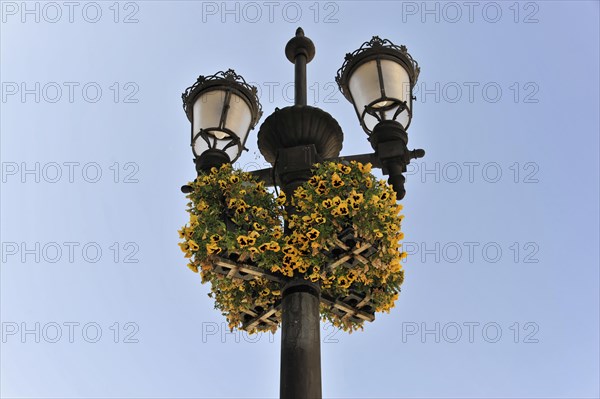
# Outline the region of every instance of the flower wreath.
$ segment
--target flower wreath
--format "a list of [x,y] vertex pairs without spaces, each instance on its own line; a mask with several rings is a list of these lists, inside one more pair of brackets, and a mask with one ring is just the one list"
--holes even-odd
[[[401,260],[406,254],[400,252],[402,206],[397,204],[395,192],[384,180],[378,181],[370,172],[371,166],[352,161],[348,164],[328,162],[315,165],[313,176],[288,198],[282,192],[276,197],[252,174],[234,169],[228,164],[201,175],[191,184],[192,192],[188,194],[190,221],[178,232],[184,241],[179,244],[186,257],[190,259],[188,266],[192,271],[201,273],[203,283],[210,282],[215,305],[227,318],[230,328],[243,328],[244,315],[258,307],[266,309],[276,305],[281,296],[281,284],[261,277],[250,280],[234,279],[215,272],[215,262],[221,257],[243,259],[268,273],[284,278],[301,277],[320,284],[323,295],[332,298],[344,297],[354,292],[369,298],[374,312],[388,311],[393,307],[403,280]],[[334,262],[340,234],[349,231],[355,248],[374,247],[368,258],[351,265]],[[327,306],[321,305],[321,317],[347,332],[362,328],[363,321],[339,316]],[[276,325],[263,327],[253,326],[248,332],[267,330],[275,331]],[[283,205],[294,205],[298,212],[288,216]],[[283,222],[287,223],[289,234],[284,235]]]

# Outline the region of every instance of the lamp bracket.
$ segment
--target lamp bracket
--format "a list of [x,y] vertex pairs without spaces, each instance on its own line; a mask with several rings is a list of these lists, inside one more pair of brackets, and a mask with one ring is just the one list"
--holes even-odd
[[322,160],[318,153],[314,144],[310,144],[288,148],[279,149],[277,161],[275,169],[285,190],[290,192],[309,178],[314,164],[318,163]]

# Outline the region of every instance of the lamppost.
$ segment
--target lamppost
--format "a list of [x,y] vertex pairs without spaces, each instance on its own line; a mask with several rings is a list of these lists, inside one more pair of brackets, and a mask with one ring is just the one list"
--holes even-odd
[[[405,194],[403,173],[411,159],[424,156],[424,150],[408,150],[408,129],[412,116],[412,90],[418,78],[419,68],[404,46],[397,46],[389,41],[374,37],[352,53],[348,54],[336,77],[340,90],[353,105],[374,152],[360,155],[339,157],[344,136],[338,122],[326,111],[307,105],[306,65],[314,58],[315,48],[313,43],[299,27],[295,36],[286,44],[285,55],[295,66],[295,105],[275,110],[261,125],[258,135],[258,148],[272,167],[252,172],[267,185],[278,185],[290,199],[312,178],[315,164],[331,160],[345,164],[352,162],[370,163],[381,169],[400,200]],[[374,309],[370,304],[370,294],[350,291],[344,295],[335,296],[331,290],[323,291],[319,279],[309,279],[298,274],[288,275],[275,273],[248,264],[246,252],[227,258],[218,245],[220,234],[213,234],[210,239],[204,233],[211,261],[201,265],[215,275],[245,282],[261,279],[280,286],[280,297],[266,310],[262,305],[246,309],[242,327],[252,330],[257,327],[282,324],[280,391],[281,398],[321,398],[320,341],[320,311],[327,309],[343,320],[361,322],[374,320]],[[182,94],[185,111],[191,123],[191,143],[199,179],[224,164],[232,163],[240,157],[250,130],[256,125],[262,114],[256,90],[231,69],[208,77],[202,76]],[[307,249],[298,252],[305,257],[326,253],[331,260],[326,269],[331,270],[342,265],[369,264],[369,257],[380,248],[372,244],[358,242],[351,229],[330,239],[336,249],[327,251],[316,244],[311,255]],[[283,233],[288,237],[296,234],[289,221],[296,215],[302,216],[296,201],[285,201],[285,213],[288,217]],[[227,229],[236,228],[224,204],[221,212]],[[188,185],[182,187],[182,192],[191,193],[195,187]],[[380,281],[376,289],[382,291],[386,289]],[[182,235],[189,239],[191,234],[184,229]],[[241,213],[253,204],[243,204]],[[184,244],[184,251],[190,251],[188,244]],[[363,193],[356,193],[357,198],[362,198]],[[292,245],[290,251],[297,251]]]

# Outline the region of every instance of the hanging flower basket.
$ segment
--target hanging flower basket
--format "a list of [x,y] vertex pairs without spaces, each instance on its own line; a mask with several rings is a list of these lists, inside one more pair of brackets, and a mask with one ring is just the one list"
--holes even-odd
[[[202,275],[202,281],[211,283],[215,306],[227,317],[230,327],[250,331],[275,331],[280,320],[279,305],[283,283],[291,278],[304,278],[321,285],[322,299],[321,312],[323,319],[347,331],[359,330],[366,320],[372,320],[375,312],[388,311],[393,307],[404,278],[400,262],[404,254],[399,251],[399,241],[404,237],[400,230],[402,217],[393,189],[383,181],[378,181],[370,172],[370,166],[354,162],[347,164],[329,162],[315,165],[312,177],[288,198],[282,193],[277,197],[265,189],[264,184],[248,173],[236,170],[227,165],[200,176],[190,186],[194,189],[188,196],[189,223],[180,230],[180,237],[185,240],[179,244],[189,261],[188,267]],[[288,216],[283,205],[294,205],[298,212]],[[284,221],[290,233],[283,235]]]

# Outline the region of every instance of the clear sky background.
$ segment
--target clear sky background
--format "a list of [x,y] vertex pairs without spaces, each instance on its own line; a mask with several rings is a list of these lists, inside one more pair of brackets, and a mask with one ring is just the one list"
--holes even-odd
[[[322,325],[322,372],[324,397],[599,397],[599,5],[598,1],[476,2],[337,1],[331,2],[237,2],[163,1],[46,3],[2,1],[1,30],[1,318],[2,326],[0,395],[9,398],[157,398],[274,397],[278,396],[280,335],[229,334],[198,276],[189,271],[178,247],[177,229],[186,222],[185,199],[178,188],[194,177],[188,122],[181,107],[180,93],[200,75],[232,68],[259,87],[264,116],[293,102],[293,67],[284,56],[284,46],[300,25],[316,45],[316,58],[308,65],[309,103],[323,108],[337,118],[345,134],[343,154],[365,153],[369,147],[351,106],[338,91],[333,79],[347,54],[375,35],[406,45],[421,67],[410,134],[410,148],[424,148],[428,154],[408,170],[404,214],[406,277],[397,306],[352,336]],[[266,166],[256,147],[256,128],[238,165],[251,170]]]

